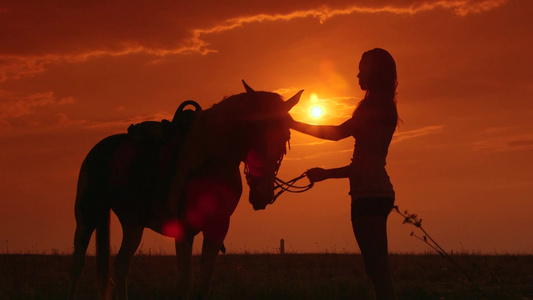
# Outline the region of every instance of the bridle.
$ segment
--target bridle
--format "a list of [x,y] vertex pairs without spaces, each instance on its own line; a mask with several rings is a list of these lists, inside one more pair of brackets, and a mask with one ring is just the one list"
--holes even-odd
[[[245,177],[249,185],[253,185],[254,180],[257,180],[255,179],[260,177],[251,176],[249,169],[248,164],[245,159],[244,164],[244,171]],[[279,169],[285,153],[282,153],[276,162],[275,168],[274,170],[275,182],[277,178],[277,174]],[[273,203],[273,200],[272,202],[269,203]]]
[[[286,151],[280,155],[276,163],[274,174],[274,189],[275,193],[269,204],[274,203],[281,194],[285,192],[296,193],[301,193],[306,191],[310,189],[314,186],[314,182],[310,181],[309,185],[295,185],[297,181],[298,181],[308,176],[305,172],[299,176],[287,181],[285,181],[276,176],[277,174]],[[249,185],[252,185],[256,177],[250,175],[248,164],[244,160],[244,173],[247,181]],[[291,142],[287,141],[288,145],[290,150],[290,143]]]

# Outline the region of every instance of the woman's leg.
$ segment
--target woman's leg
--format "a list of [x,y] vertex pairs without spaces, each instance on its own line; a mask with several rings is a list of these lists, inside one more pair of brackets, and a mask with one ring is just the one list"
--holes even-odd
[[373,283],[376,295],[376,299],[381,300],[390,300],[395,299],[393,285],[388,264],[388,253],[387,232],[386,228],[387,216],[371,216],[365,215],[363,216],[356,216],[352,218],[352,225],[355,236],[361,251],[364,262],[366,272],[368,276]]

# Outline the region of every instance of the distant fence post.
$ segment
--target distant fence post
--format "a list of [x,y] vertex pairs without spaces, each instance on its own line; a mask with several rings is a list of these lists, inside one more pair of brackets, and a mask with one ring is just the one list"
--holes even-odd
[[285,252],[284,245],[284,239],[281,239],[280,242],[280,253],[282,256]]

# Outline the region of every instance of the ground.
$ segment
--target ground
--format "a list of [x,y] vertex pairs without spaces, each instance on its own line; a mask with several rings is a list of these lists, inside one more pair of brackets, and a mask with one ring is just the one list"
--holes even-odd
[[[271,299],[280,300],[373,299],[370,283],[365,276],[361,256],[357,254],[232,254],[219,256],[212,291],[213,298],[218,300]],[[422,300],[437,299],[451,300],[464,299],[510,299],[533,300],[533,255],[484,255],[460,254],[451,256],[463,271],[449,261],[437,255],[417,255],[393,254],[390,258],[392,272],[398,299]],[[66,299],[70,257],[65,255],[0,254],[0,299]],[[133,260],[129,281],[130,299],[174,299],[176,295],[175,284],[177,271],[174,256],[136,255]],[[79,299],[95,299],[95,258],[89,256],[79,287]],[[197,268],[201,260],[196,255],[193,262]]]

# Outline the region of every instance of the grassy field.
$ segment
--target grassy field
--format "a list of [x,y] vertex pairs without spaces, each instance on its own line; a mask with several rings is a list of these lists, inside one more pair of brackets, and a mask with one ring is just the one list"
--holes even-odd
[[[360,254],[233,254],[219,256],[213,286],[212,297],[219,300],[304,299],[373,299],[369,282],[365,276]],[[533,300],[533,256],[513,255],[453,255],[454,259],[475,283],[467,282],[464,274],[448,261],[436,255],[407,255],[393,254],[390,259],[398,299],[448,300],[461,299],[508,299]],[[6,254],[0,256],[0,299],[66,299],[70,257],[62,255],[38,255]],[[174,289],[177,271],[174,256],[142,256],[134,256],[129,280],[130,299],[174,299],[177,294]],[[79,299],[96,299],[94,257],[88,257],[86,266],[79,288]],[[195,267],[199,266],[199,257],[194,257]]]

